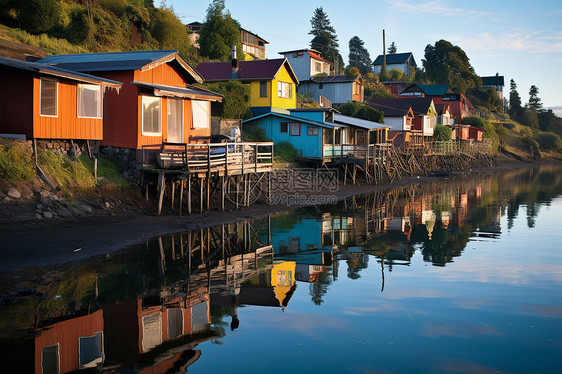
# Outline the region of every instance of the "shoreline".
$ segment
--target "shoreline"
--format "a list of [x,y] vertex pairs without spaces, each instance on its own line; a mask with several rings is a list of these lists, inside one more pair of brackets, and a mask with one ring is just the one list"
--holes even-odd
[[[214,211],[185,215],[181,218],[175,213],[167,212],[167,215],[157,216],[148,212],[128,211],[109,216],[92,214],[81,218],[41,220],[7,221],[1,223],[0,241],[2,245],[0,252],[4,260],[0,261],[0,272],[51,265],[103,255],[133,246],[155,237],[185,231],[247,220],[301,208],[312,204],[279,205],[256,204],[246,208],[222,212]],[[458,176],[466,176],[472,173],[505,171],[551,164],[562,164],[558,161],[550,160],[531,163],[502,159],[491,167],[457,172],[444,176],[419,176],[409,177],[389,183],[374,185],[345,185],[333,193],[338,202],[352,196],[404,186],[425,184]],[[18,209],[17,204],[11,204],[12,209]]]

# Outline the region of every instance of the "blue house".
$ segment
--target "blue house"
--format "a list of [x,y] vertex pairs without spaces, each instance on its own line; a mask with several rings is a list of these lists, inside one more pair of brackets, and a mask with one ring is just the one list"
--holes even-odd
[[331,115],[330,110],[326,109],[321,111],[289,110],[289,114],[278,112],[270,112],[241,122],[243,126],[254,125],[260,127],[265,131],[265,135],[269,138],[276,144],[280,142],[289,142],[296,148],[301,158],[315,160],[320,160],[327,156],[324,151],[328,145],[330,149],[335,144],[344,144],[345,140],[343,137],[344,130],[348,125],[326,121],[327,117]]

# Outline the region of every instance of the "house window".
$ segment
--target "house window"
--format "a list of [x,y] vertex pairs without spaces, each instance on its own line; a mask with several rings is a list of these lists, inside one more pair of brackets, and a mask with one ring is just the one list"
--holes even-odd
[[144,352],[146,352],[161,344],[162,340],[161,313],[155,313],[150,315],[144,316],[142,318],[142,348]]
[[282,82],[278,82],[278,97],[281,98],[292,98],[292,83]]
[[319,62],[315,62],[315,71],[318,72],[322,72],[322,64]]
[[267,97],[267,83],[266,81],[262,81],[261,83],[260,81],[260,97],[265,98]]
[[179,337],[183,335],[183,308],[167,308],[168,332],[168,339],[174,339]]
[[58,82],[54,80],[44,79],[40,79],[40,115],[45,116],[58,117]]
[[322,90],[323,88],[323,83],[319,83],[319,89]]
[[149,136],[161,136],[161,98],[146,96],[142,96],[142,134]]
[[59,344],[54,344],[56,345],[44,346],[42,349],[41,363],[42,369],[42,373],[49,374],[53,373],[54,374],[58,374],[60,369],[59,360]]
[[183,100],[177,99],[167,98],[167,142],[181,143],[183,140]]
[[210,124],[210,102],[206,101],[192,100],[192,128],[209,128]]
[[209,323],[208,312],[209,314],[208,306],[206,302],[202,302],[197,304],[192,307],[192,311],[191,332],[193,334],[200,333],[209,329]]
[[78,84],[77,91],[77,106],[78,104],[77,113],[78,117],[93,118],[102,118],[102,93],[100,85]]
[[312,126],[308,126],[307,132],[308,136],[318,136],[319,131],[318,127]]
[[288,131],[289,123],[285,122],[281,122],[280,125],[280,133],[288,133]]
[[300,136],[300,123],[290,123],[290,131],[289,135],[292,136]]
[[79,351],[80,369],[85,368],[92,368],[97,366],[97,364],[102,363],[104,359],[103,346],[103,332],[98,332],[93,335],[85,337],[79,337]]

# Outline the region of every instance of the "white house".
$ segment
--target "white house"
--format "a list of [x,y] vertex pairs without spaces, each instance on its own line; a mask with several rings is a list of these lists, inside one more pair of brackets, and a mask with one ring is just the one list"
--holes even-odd
[[329,75],[334,64],[322,58],[320,52],[312,49],[301,49],[299,50],[294,50],[282,52],[278,52],[288,60],[299,81],[304,81],[310,79],[312,76],[323,73]]

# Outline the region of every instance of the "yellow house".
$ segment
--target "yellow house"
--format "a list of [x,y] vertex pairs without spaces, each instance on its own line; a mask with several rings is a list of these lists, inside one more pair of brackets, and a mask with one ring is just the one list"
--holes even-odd
[[286,307],[292,296],[296,288],[296,282],[295,278],[296,268],[296,262],[292,261],[276,261],[270,270],[249,280],[246,287],[243,287],[240,291],[240,302],[245,304],[269,306],[273,306]]
[[250,106],[254,115],[258,115],[270,112],[275,108],[286,109],[292,109],[296,108],[296,90],[299,82],[295,74],[288,61],[283,59],[259,60],[250,61],[214,62],[200,63],[196,69],[206,82],[220,82],[235,79],[250,85],[251,96],[250,97]]

